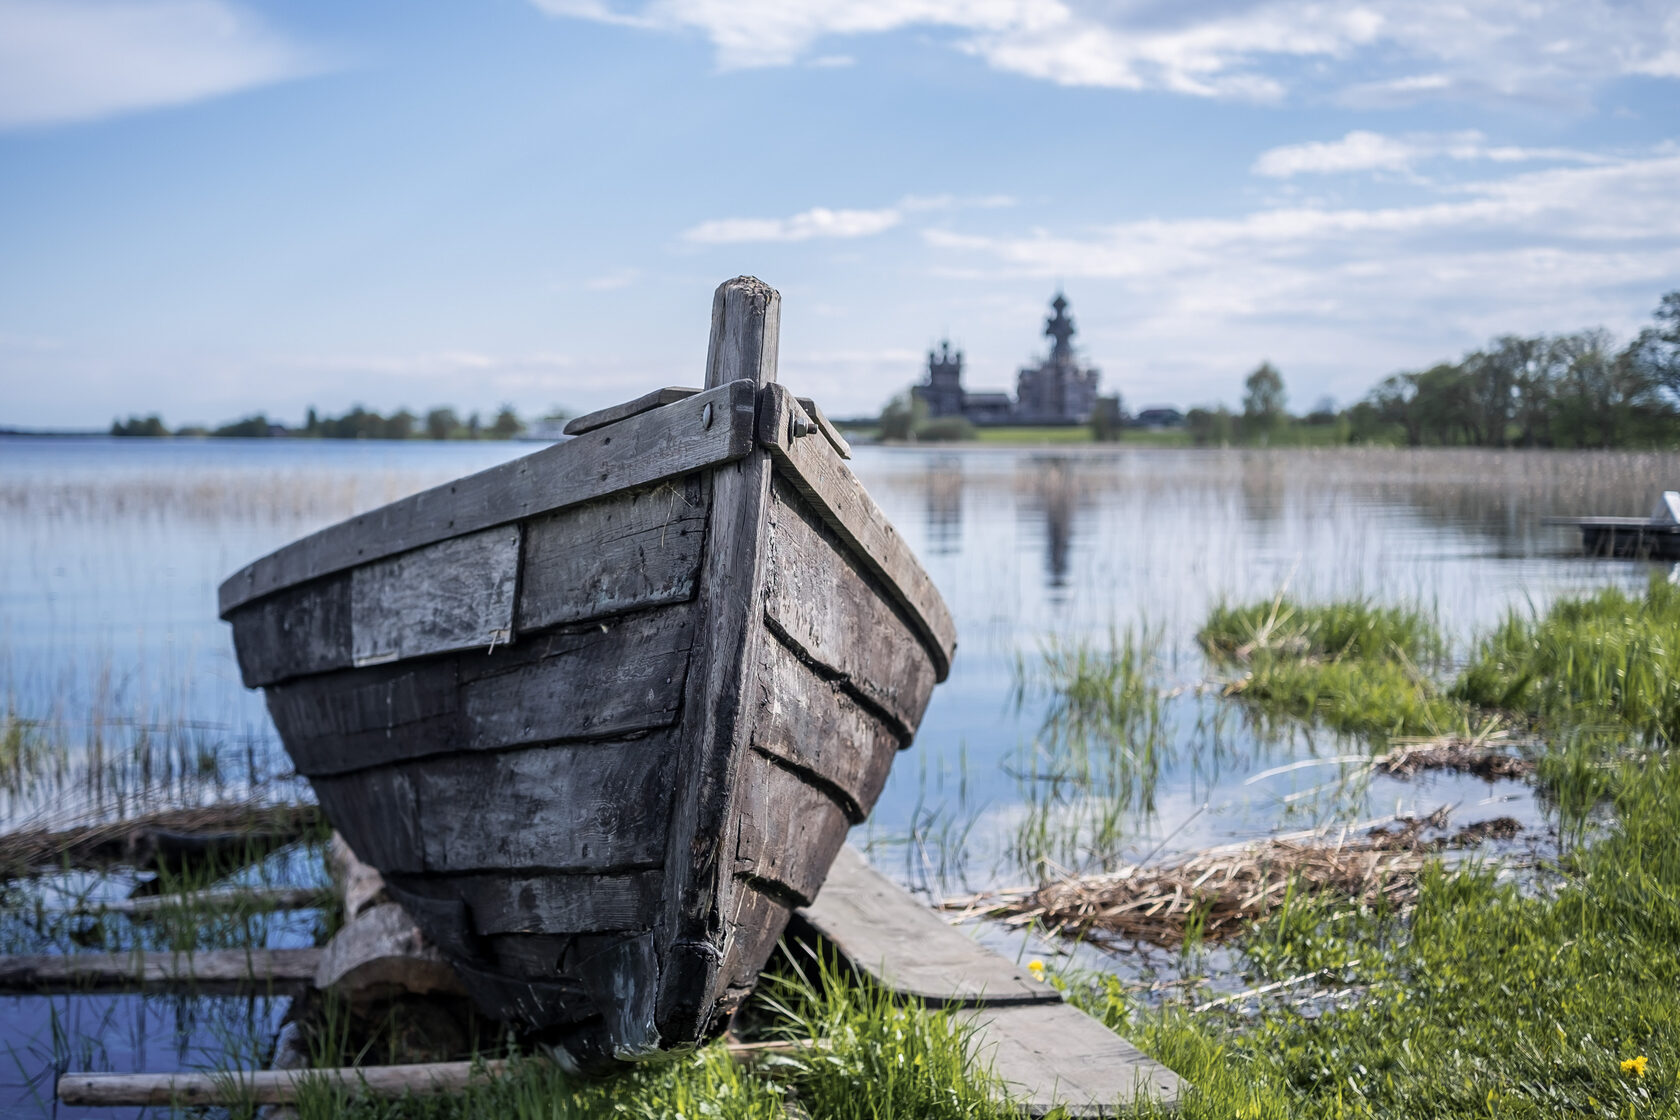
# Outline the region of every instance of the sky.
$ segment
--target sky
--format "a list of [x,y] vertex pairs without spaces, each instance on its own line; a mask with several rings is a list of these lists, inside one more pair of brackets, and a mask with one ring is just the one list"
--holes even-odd
[[927,349],[945,336],[967,353],[970,389],[1004,389],[1044,351],[1043,318],[1058,287],[1070,299],[1079,349],[1130,408],[1239,402],[1243,376],[1264,359],[1281,369],[1293,409],[1354,402],[1386,374],[1451,359],[1504,333],[1553,333],[1601,325],[1627,338],[1680,282],[1680,3],[1522,0],[893,0],[366,0],[0,0],[0,425],[98,429],[120,414],[160,412],[170,425],[225,422],[257,411],[295,423],[306,408],[583,410],[702,378],[712,288],[732,275],[754,274],[783,293],[780,380],[838,416],[869,414],[919,377]]

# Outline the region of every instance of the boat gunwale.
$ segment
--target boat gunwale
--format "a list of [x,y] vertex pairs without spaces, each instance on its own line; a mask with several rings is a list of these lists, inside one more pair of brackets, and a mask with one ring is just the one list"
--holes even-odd
[[[640,414],[345,519],[292,542],[242,567],[218,587],[219,617],[225,620],[235,611],[288,588],[463,535],[524,520],[740,459],[754,449],[757,404],[756,385],[741,379]],[[635,447],[661,445],[687,420],[701,424],[701,434],[675,455],[639,455],[627,461],[613,461],[607,446],[616,439]],[[486,499],[478,507],[441,518],[431,511],[467,501],[457,491],[466,486]],[[378,532],[376,526],[411,521],[410,532]],[[536,497],[507,496],[515,488]]]

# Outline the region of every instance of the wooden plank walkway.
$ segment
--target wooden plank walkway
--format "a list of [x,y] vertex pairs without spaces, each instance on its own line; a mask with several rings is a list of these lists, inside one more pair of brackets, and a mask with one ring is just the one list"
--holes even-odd
[[849,846],[842,849],[816,902],[797,913],[806,926],[832,945],[849,965],[895,993],[932,1005],[959,1005],[975,1025],[974,1056],[996,1073],[1032,1115],[1041,1116],[1060,1106],[1077,1118],[1123,1114],[1141,1093],[1165,1104],[1175,1104],[1183,1087],[1178,1076],[1077,1008],[1064,1002],[1061,993],[953,928],[893,882],[869,867],[863,857]]

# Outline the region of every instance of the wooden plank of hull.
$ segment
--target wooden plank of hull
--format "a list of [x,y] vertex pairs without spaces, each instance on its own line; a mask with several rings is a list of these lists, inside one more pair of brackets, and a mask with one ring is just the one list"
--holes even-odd
[[881,586],[899,602],[925,643],[940,682],[946,678],[956,641],[955,628],[944,602],[912,552],[827,440],[792,435],[794,416],[804,416],[792,394],[781,386],[771,385],[763,389],[759,418],[759,439],[775,457],[778,470],[847,545],[854,561],[871,571]]
[[460,535],[517,521],[738,459],[754,450],[757,382],[717,385],[707,391],[388,505],[312,534],[244,567],[219,589],[220,614],[225,618],[242,605],[288,587]]
[[533,747],[502,752],[442,756],[339,776],[312,779],[321,804],[359,856],[389,876],[478,871],[618,872],[659,866],[664,856],[676,753],[670,733],[629,740]]
[[779,477],[772,488],[768,542],[769,560],[764,612],[800,655],[823,666],[877,708],[891,717],[906,740],[919,724],[935,682],[935,666],[920,641],[873,580],[858,572],[848,557],[849,549],[819,522],[787,481]]
[[695,594],[708,504],[708,488],[703,475],[694,475],[527,522],[517,617],[521,633],[662,604],[691,600]]
[[681,605],[546,635],[489,655],[474,652],[374,668],[342,671],[269,687],[268,708],[299,772],[311,777],[329,776],[442,753],[494,750],[537,742],[615,737],[672,724],[681,708],[694,627],[690,608]]
[[514,594],[519,571],[520,530],[515,524],[457,537],[353,569],[351,576],[352,664],[366,666],[433,654],[507,644],[512,639]]
[[303,585],[270,597],[230,616],[235,648],[244,686],[253,688],[289,678],[345,667],[351,663],[351,587],[348,573]]
[[[661,952],[656,1022],[665,1046],[703,1043],[727,1026],[727,1015],[719,1015],[720,971],[727,924],[721,909],[729,885],[732,793],[756,711],[755,643],[762,639],[764,547],[771,468],[767,453],[755,447],[751,453],[714,469],[705,561],[696,600],[703,643],[697,645],[681,727],[689,742],[676,771],[677,794],[666,850],[666,902],[654,935]],[[707,389],[744,380],[756,389],[776,378],[780,295],[756,279],[744,277],[721,284],[714,296],[706,381]]]
[[750,740],[753,748],[805,773],[812,781],[826,785],[838,798],[851,824],[860,823],[875,804],[901,743],[899,734],[849,695],[838,682],[820,676],[774,636],[760,643],[760,711]]
[[401,892],[446,901],[457,898],[467,905],[473,933],[479,936],[510,934],[567,935],[581,933],[641,930],[651,928],[660,895],[661,871],[654,870],[601,874],[571,874],[507,872],[484,872],[445,877],[393,875],[390,880]]
[[580,435],[662,406],[680,401],[696,395],[702,391],[698,388],[684,387],[664,387],[650,392],[636,399],[575,417],[564,425],[563,433],[567,435]]
[[736,816],[732,869],[735,877],[766,883],[783,894],[785,904],[808,905],[820,889],[834,858],[844,843],[849,824],[841,802],[800,773],[757,751],[748,753],[742,761],[736,796]]

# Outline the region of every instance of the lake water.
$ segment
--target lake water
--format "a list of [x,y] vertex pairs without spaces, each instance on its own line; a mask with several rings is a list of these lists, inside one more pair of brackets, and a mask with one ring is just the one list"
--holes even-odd
[[[1212,604],[1288,594],[1305,599],[1354,596],[1424,607],[1451,637],[1459,655],[1508,609],[1538,609],[1559,595],[1613,583],[1635,589],[1651,576],[1651,565],[1579,557],[1574,531],[1542,525],[1545,514],[1644,514],[1664,487],[1680,486],[1680,455],[1475,452],[1138,450],[858,447],[853,469],[921,558],[955,615],[960,643],[949,680],[936,691],[914,746],[901,757],[872,818],[853,835],[891,875],[935,895],[1030,880],[1043,866],[1096,867],[1338,821],[1453,806],[1455,823],[1510,814],[1542,830],[1545,816],[1522,785],[1457,778],[1367,781],[1339,758],[1362,748],[1301,728],[1261,729],[1207,683],[1220,675],[1202,659],[1194,635]],[[532,444],[0,439],[0,687],[13,713],[49,722],[76,751],[101,751],[77,772],[8,783],[0,802],[5,825],[62,824],[158,802],[207,800],[250,792],[289,795],[285,763],[259,696],[240,687],[226,626],[215,618],[216,585],[238,566],[308,531],[415,490],[533,450]],[[1161,769],[1152,784],[1123,791],[1124,811],[1108,811],[1116,792],[1045,782],[1036,752],[1047,701],[1029,682],[1047,644],[1122,640],[1129,632],[1151,648],[1161,703]],[[7,1000],[8,1045],[18,1054],[47,1028]],[[154,1045],[148,1059],[108,1057],[114,1068],[168,1068],[159,1051],[189,1055],[197,1044]],[[147,766],[112,763],[143,734]],[[276,945],[304,935],[277,925]]]

